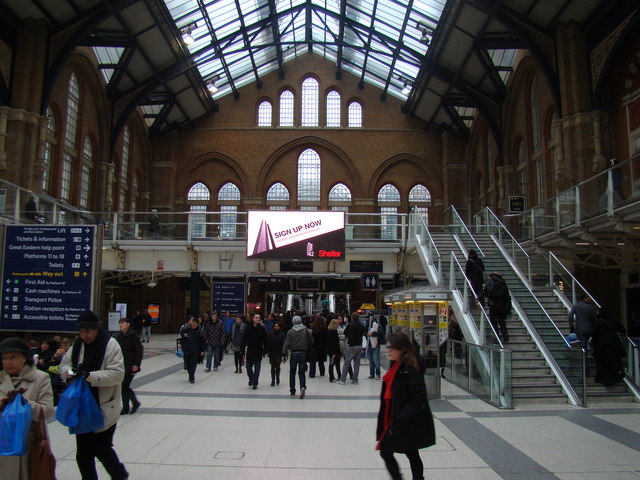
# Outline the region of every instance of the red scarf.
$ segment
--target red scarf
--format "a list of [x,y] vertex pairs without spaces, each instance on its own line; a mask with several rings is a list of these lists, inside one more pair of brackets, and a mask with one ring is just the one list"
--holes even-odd
[[391,417],[392,413],[391,411],[392,389],[395,376],[399,368],[399,362],[394,362],[392,366],[388,370],[383,377],[383,383],[384,393],[383,397],[385,408],[383,422],[383,429],[382,433],[378,439],[378,442],[376,446],[376,450],[380,450],[380,445],[385,435],[391,426]]

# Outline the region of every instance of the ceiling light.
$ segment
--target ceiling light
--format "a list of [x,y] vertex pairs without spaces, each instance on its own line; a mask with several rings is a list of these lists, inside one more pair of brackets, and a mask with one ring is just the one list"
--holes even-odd
[[404,95],[408,95],[411,91],[412,88],[411,87],[408,82],[405,82],[402,90],[401,91],[402,94]]
[[185,45],[192,45],[195,41],[195,40],[192,35],[192,27],[187,27],[181,30],[182,34],[182,40]]
[[215,83],[215,80],[212,80],[207,83],[207,87],[208,91],[212,94],[215,94],[218,90],[218,88]]

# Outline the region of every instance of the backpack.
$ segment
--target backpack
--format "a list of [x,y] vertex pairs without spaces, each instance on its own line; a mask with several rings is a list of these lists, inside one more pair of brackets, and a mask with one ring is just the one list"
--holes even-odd
[[507,315],[511,310],[511,298],[508,287],[505,282],[501,277],[493,276],[487,286],[487,296],[490,300],[490,304],[501,306]]

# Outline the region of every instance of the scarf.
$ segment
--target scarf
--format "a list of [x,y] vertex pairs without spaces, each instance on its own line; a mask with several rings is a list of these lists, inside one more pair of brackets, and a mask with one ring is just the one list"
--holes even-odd
[[378,439],[378,442],[376,446],[376,450],[380,450],[381,443],[386,434],[389,430],[391,426],[392,409],[391,408],[393,385],[394,378],[399,368],[400,362],[394,362],[392,366],[388,370],[383,377],[383,388],[384,390],[383,399],[385,407],[383,422],[383,429],[382,433]]
[[[74,341],[72,349],[72,365],[76,372],[83,371],[87,373],[102,369],[102,365],[106,351],[107,345],[111,337],[107,331],[102,328],[100,328],[94,341],[89,344],[84,343],[79,336]],[[93,387],[89,383],[92,393],[99,405],[98,387]],[[79,364],[80,351],[84,345],[83,363]]]

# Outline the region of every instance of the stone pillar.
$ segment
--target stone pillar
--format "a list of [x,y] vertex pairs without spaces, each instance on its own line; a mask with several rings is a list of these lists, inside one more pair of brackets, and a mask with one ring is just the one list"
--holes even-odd
[[562,116],[560,120],[562,127],[562,135],[558,135],[559,127],[555,120],[552,129],[556,138],[552,141],[555,188],[564,188],[584,180],[606,167],[606,159],[603,152],[603,145],[609,144],[603,136],[604,130],[602,126],[603,116],[601,112],[592,112],[590,88],[590,72],[586,39],[578,24],[571,22],[556,26],[556,46],[558,75]]
[[104,212],[109,212],[113,210],[114,201],[113,194],[114,185],[115,179],[115,165],[111,162],[100,162],[99,167],[102,173],[104,171],[105,183],[104,206]]
[[567,186],[567,177],[566,166],[563,147],[563,123],[561,119],[553,119],[551,125],[551,133],[550,144],[553,178],[554,193],[556,194],[563,190],[565,190]]
[[497,209],[502,212],[508,211],[507,198],[512,192],[514,185],[514,166],[510,164],[508,165],[504,165],[497,168],[498,176],[498,187],[499,199]]
[[13,108],[22,109],[32,112],[39,112],[41,107],[44,79],[48,62],[47,56],[50,47],[49,40],[49,27],[46,21],[28,18],[22,22],[21,27],[18,32],[14,57],[14,67],[12,73],[12,84],[11,95]]
[[39,128],[42,117],[36,113],[14,108],[10,110],[7,129],[7,144],[6,148],[7,158],[7,170],[3,177],[8,180],[30,190],[39,189],[41,184],[34,182],[35,174],[34,169],[38,152]]
[[7,131],[8,127],[8,121],[9,115],[11,108],[4,106],[0,106],[0,171],[3,171],[7,169],[7,139],[8,135]]

